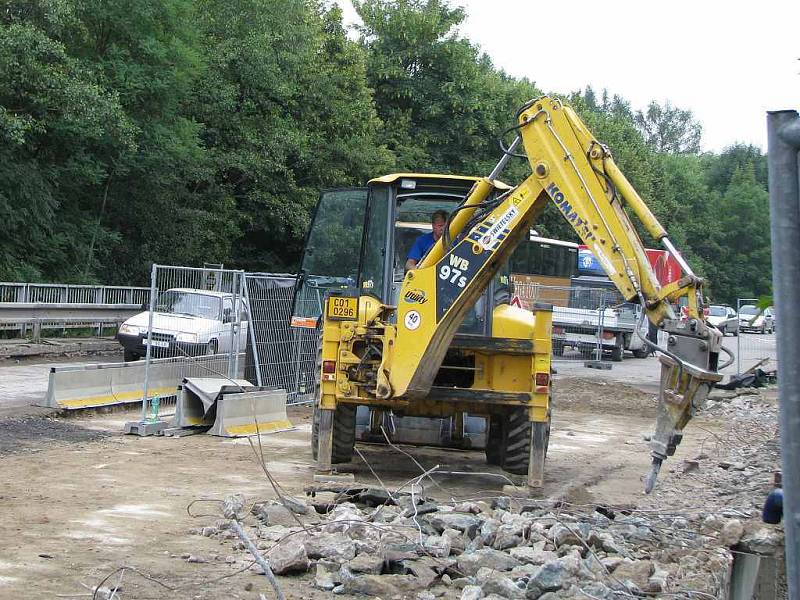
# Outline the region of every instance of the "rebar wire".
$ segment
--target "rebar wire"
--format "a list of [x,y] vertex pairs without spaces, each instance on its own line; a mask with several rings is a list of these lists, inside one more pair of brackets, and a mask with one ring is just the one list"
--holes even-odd
[[233,528],[257,563],[262,569],[274,591],[278,600],[285,600],[285,597],[268,563],[259,552],[257,547],[247,535],[237,518],[231,518],[230,521]]

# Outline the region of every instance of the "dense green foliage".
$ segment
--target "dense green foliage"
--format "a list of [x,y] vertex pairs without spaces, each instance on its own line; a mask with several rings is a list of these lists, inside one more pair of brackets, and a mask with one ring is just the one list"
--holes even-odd
[[[486,174],[500,158],[498,140],[513,123],[516,107],[541,92],[533,81],[510,78],[456,30],[466,15],[445,0],[361,0],[354,3],[363,21],[357,41],[348,37],[338,8],[319,0],[0,0],[0,280],[124,283],[142,284],[152,263],[198,265],[209,261],[263,272],[295,270],[310,215],[321,188],[362,184],[371,177],[395,170]],[[701,126],[689,111],[655,103],[636,111],[622,98],[589,90],[563,94],[585,119],[591,131],[611,148],[621,168],[701,273],[710,278],[714,300],[733,302],[737,296],[755,297],[770,292],[769,228],[765,156],[755,147],[734,146],[719,154],[699,152]],[[547,211],[539,225],[541,233],[571,239],[575,236],[555,211]],[[513,161],[503,176],[511,183],[528,174],[525,161]]]

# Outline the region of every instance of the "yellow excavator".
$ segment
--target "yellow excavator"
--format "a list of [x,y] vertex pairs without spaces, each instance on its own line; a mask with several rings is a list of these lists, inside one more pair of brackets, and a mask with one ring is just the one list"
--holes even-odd
[[[525,475],[528,487],[542,486],[550,428],[551,404],[551,306],[538,304],[530,311],[509,303],[507,264],[516,244],[527,236],[547,204],[552,202],[599,261],[626,301],[641,304],[645,316],[665,333],[666,347],[644,341],[660,354],[661,376],[657,421],[651,440],[652,468],[645,478],[645,492],[653,489],[662,461],[673,454],[687,422],[702,404],[714,383],[720,380],[721,333],[702,319],[702,283],[673,245],[662,226],[618,168],[608,148],[593,137],[576,113],[559,99],[545,96],[526,103],[517,112],[516,136],[493,171],[485,178],[403,173],[373,179],[366,188],[335,190],[322,194],[309,231],[296,291],[292,325],[311,328],[320,339],[316,368],[312,449],[321,471],[351,460],[356,439],[356,408],[368,406],[370,415],[365,434],[385,433],[382,416],[450,418],[455,442],[463,439],[465,415],[485,416],[487,425],[485,451],[487,461],[515,474]],[[629,213],[672,255],[682,268],[682,279],[665,286],[659,285]],[[403,266],[411,243],[437,209],[449,214],[444,232],[418,264],[406,273]],[[528,159],[532,175],[513,188],[498,180],[504,167],[513,156]],[[673,308],[679,304],[687,307],[688,317],[680,318]]]

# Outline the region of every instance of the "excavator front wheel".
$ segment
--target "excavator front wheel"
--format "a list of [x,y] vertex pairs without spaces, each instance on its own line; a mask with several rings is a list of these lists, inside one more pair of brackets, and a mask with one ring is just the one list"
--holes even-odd
[[327,464],[336,464],[350,462],[354,451],[357,406],[342,404],[338,405],[334,411],[325,411],[319,408],[321,397],[321,387],[320,382],[322,366],[322,341],[321,330],[319,333],[314,378],[314,397],[311,444],[313,458],[318,461],[320,460],[319,451],[320,431],[324,413],[334,413],[325,415],[327,417],[325,426],[331,428],[330,461],[320,461]]

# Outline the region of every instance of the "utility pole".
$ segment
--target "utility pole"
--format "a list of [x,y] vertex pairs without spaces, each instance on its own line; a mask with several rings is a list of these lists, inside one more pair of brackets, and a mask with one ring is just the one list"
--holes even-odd
[[767,116],[768,140],[768,164],[772,249],[773,285],[775,307],[777,318],[777,343],[780,416],[780,429],[784,499],[783,504],[786,541],[786,573],[790,600],[800,600],[800,313],[797,309],[800,305],[800,191],[800,170],[797,165],[800,160],[800,116],[793,110],[769,112]]

